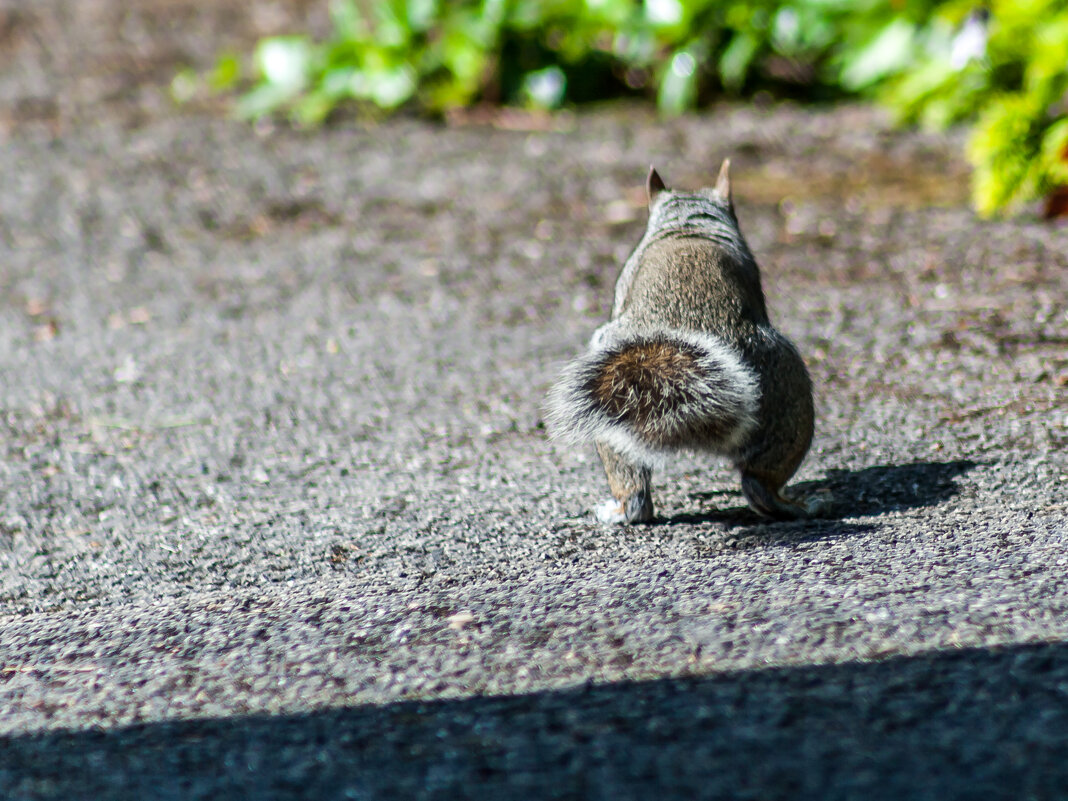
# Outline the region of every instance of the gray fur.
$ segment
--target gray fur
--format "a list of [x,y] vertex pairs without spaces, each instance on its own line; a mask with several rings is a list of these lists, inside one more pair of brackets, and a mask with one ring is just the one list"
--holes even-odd
[[[594,440],[610,443],[616,451],[643,464],[660,467],[668,454],[685,449],[731,455],[755,423],[760,391],[758,377],[741,360],[738,353],[719,339],[700,332],[660,329],[649,331],[623,331],[611,324],[598,330],[590,350],[566,368],[549,395],[548,410],[549,428],[557,438],[575,442]],[[641,425],[629,422],[590,392],[589,388],[605,371],[607,364],[622,357],[630,350],[648,342],[660,342],[696,355],[692,368],[679,376],[662,396],[655,416]],[[703,420],[723,421],[724,435],[715,439],[702,438],[699,432]]]
[[729,163],[725,161],[715,187],[688,194],[669,190],[654,169],[646,182],[651,207],[646,232],[623,267],[617,283],[611,321],[594,332],[587,353],[569,365],[549,395],[548,419],[553,436],[573,442],[596,441],[617,506],[598,512],[602,520],[637,522],[652,519],[651,470],[681,448],[727,455],[741,472],[745,495],[756,512],[775,518],[805,517],[819,509],[784,499],[779,492],[801,462],[811,442],[813,419],[811,384],[803,360],[792,343],[769,323],[758,266],[740,231],[731,199]]

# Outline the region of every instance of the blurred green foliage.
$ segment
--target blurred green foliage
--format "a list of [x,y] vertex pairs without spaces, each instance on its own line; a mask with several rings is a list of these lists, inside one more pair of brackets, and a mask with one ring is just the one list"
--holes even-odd
[[[300,126],[316,126],[341,104],[352,103],[376,114],[407,106],[435,115],[483,101],[551,110],[567,103],[638,94],[652,96],[663,114],[680,114],[717,95],[745,95],[761,90],[811,101],[857,94],[881,98],[906,122],[941,127],[961,121],[976,121],[968,152],[975,166],[974,198],[980,213],[989,214],[1068,183],[1068,4],[1061,0],[994,0],[978,11],[973,0],[453,0],[330,0],[332,34],[325,42],[299,35],[262,39],[252,57],[251,75],[242,75],[240,58],[223,55],[205,81],[216,90],[243,87],[235,108],[246,119],[283,112]],[[196,76],[182,72],[172,85],[176,98],[187,97],[195,90]]]
[[[914,32],[915,61],[912,66],[880,89],[880,96],[906,122],[941,128],[959,121],[975,121],[967,152],[973,167],[973,203],[985,217],[1068,185],[1068,4],[1061,0],[993,0],[978,14],[973,3],[957,1],[944,4],[926,24]],[[981,49],[967,44],[978,36],[986,19]]]

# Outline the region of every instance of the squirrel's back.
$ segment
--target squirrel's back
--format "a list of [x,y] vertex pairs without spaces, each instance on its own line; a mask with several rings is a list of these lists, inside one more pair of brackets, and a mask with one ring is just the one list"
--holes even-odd
[[625,318],[637,326],[660,326],[713,333],[732,343],[752,333],[753,326],[769,325],[764,299],[755,265],[711,240],[678,231],[667,231],[644,248],[625,295],[613,315],[614,319]]
[[595,440],[624,520],[648,519],[652,513],[649,486],[650,469],[668,453],[682,449],[706,450],[728,456],[742,472],[744,492],[755,509],[773,517],[797,516],[805,511],[779,495],[779,490],[796,469],[811,442],[813,417],[810,380],[798,351],[769,321],[758,267],[739,228],[730,195],[729,162],[725,162],[715,187],[690,193],[668,191],[654,169],[648,177],[650,216],[644,235],[625,264],[617,283],[611,320],[595,332],[587,352],[569,365],[549,395],[548,420],[554,435],[574,441]]

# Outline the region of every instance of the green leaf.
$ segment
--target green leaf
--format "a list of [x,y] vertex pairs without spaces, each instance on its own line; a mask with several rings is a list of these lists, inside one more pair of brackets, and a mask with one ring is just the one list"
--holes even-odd
[[850,91],[860,91],[904,69],[913,59],[915,30],[912,24],[899,17],[890,23],[843,67],[840,76],[841,86]]
[[699,76],[697,56],[689,48],[683,48],[674,53],[662,75],[657,98],[658,107],[661,113],[670,116],[676,116],[692,108],[696,102]]
[[439,10],[437,0],[407,0],[406,13],[410,28],[413,32],[424,33],[430,30],[439,18]]
[[292,116],[301,127],[308,128],[319,127],[337,105],[337,97],[328,95],[325,91],[312,91],[301,98],[293,107]]
[[719,71],[721,80],[725,88],[732,92],[738,92],[743,86],[750,67],[760,47],[760,42],[752,35],[745,33],[741,33],[734,36],[720,57],[719,62]]
[[370,76],[369,96],[375,104],[384,109],[396,108],[413,96],[416,88],[416,78],[412,69],[407,64],[395,68],[376,72]]
[[625,24],[630,18],[634,10],[634,3],[630,0],[585,0],[585,8],[590,17],[599,23],[619,27]]
[[329,6],[330,15],[336,38],[343,41],[361,41],[367,39],[367,26],[354,0],[332,0]]
[[476,84],[484,70],[488,54],[478,41],[469,35],[469,31],[464,28],[455,28],[448,31],[441,41],[440,50],[440,61],[462,84],[469,85]]
[[373,35],[375,43],[382,48],[405,48],[409,43],[413,33],[409,25],[406,10],[402,2],[396,3],[385,0],[379,0],[373,4],[375,11],[375,21]]
[[681,0],[644,0],[644,16],[646,21],[655,28],[669,28],[678,26],[684,21],[685,9]]
[[239,57],[231,53],[223,53],[216,61],[208,77],[208,84],[213,91],[225,91],[234,87],[241,78],[241,66]]
[[973,166],[973,202],[981,215],[990,216],[1017,202],[1033,198],[1039,189],[1036,183],[1037,174],[1032,168],[1040,148],[1040,134],[1046,110],[1031,99],[1017,94],[1005,94],[994,99],[980,117],[968,142],[968,154]]
[[1068,186],[1068,116],[1062,116],[1047,129],[1043,137],[1041,149],[1041,158],[1044,182],[1048,187]]
[[353,66],[335,67],[325,72],[320,81],[320,91],[327,97],[338,99],[347,96],[352,96],[353,79],[357,71]]

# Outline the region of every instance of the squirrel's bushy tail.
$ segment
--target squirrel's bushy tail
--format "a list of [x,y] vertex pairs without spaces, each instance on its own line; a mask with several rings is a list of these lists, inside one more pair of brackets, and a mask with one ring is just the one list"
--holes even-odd
[[590,351],[570,364],[550,393],[548,401],[548,423],[553,436],[575,442],[597,439],[644,463],[655,464],[665,453],[687,448],[705,449],[723,453],[732,451],[754,424],[759,398],[759,381],[733,348],[712,335],[672,330],[651,331],[613,336],[612,324],[596,336]]

